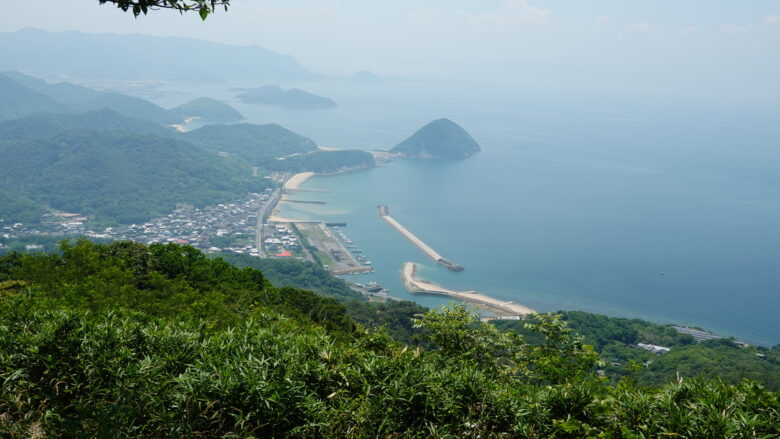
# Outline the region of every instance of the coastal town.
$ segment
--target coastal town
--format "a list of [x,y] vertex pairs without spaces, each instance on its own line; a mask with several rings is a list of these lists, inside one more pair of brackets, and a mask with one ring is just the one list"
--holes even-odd
[[[0,249],[8,241],[25,238],[32,241],[37,237],[54,237],[83,236],[96,240],[130,240],[146,244],[161,243],[172,243],[192,246],[206,253],[228,253],[243,254],[258,257],[294,258],[319,264],[335,275],[373,272],[372,263],[346,234],[343,228],[347,224],[330,224],[292,220],[275,216],[279,203],[295,201],[284,198],[314,173],[301,173],[281,178],[287,183],[281,188],[268,189],[261,193],[251,193],[233,202],[198,208],[187,205],[179,205],[168,215],[153,218],[143,223],[117,226],[100,227],[83,214],[68,212],[45,213],[37,224],[26,224],[18,222],[7,224],[0,218]],[[23,249],[30,251],[43,249],[41,244],[29,243]]]

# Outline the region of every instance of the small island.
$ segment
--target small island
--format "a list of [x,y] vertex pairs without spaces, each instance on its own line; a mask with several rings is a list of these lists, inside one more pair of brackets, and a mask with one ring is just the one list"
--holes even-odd
[[299,89],[293,88],[286,91],[279,87],[274,85],[269,85],[258,88],[248,89],[244,89],[242,94],[235,96],[244,103],[249,103],[278,106],[296,109],[324,109],[336,107],[336,104],[332,99],[316,95]]
[[421,158],[454,159],[467,158],[482,150],[477,142],[462,127],[450,120],[442,118],[434,121],[424,126],[407,139],[392,148],[390,152],[404,157]]

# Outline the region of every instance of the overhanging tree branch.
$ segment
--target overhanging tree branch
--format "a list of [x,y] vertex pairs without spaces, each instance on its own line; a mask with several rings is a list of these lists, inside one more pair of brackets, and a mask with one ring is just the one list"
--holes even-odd
[[135,17],[142,14],[146,15],[149,10],[172,9],[182,13],[190,11],[197,11],[202,19],[204,20],[211,14],[215,12],[217,7],[222,7],[227,10],[230,0],[98,0],[101,5],[108,3],[112,4],[126,12],[131,11]]

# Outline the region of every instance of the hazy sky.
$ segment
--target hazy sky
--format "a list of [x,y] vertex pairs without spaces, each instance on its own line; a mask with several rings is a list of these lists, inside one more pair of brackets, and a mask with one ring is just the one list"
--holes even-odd
[[274,51],[290,54],[312,70],[342,75],[366,68],[384,75],[458,79],[566,87],[621,90],[675,90],[694,94],[719,93],[773,101],[780,98],[780,1],[774,0],[399,0],[233,0],[231,9],[202,22],[193,14],[181,16],[169,11],[158,11],[137,19],[108,5],[99,6],[96,0],[30,0],[6,4],[0,17],[0,31],[34,27],[50,30],[68,30],[184,36],[240,45],[258,44]]

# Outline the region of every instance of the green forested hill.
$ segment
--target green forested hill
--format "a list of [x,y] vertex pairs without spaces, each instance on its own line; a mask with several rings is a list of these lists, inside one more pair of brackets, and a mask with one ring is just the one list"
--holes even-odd
[[276,160],[276,158],[298,153],[317,150],[317,145],[311,140],[275,124],[262,125],[243,123],[230,125],[209,125],[184,134],[184,138],[209,149],[237,154],[256,166],[263,166]]
[[53,83],[49,83],[39,78],[27,75],[17,71],[10,71],[3,73],[7,76],[26,87],[49,97],[66,106],[95,99],[101,95],[101,92],[82,86],[66,82]]
[[39,111],[68,111],[68,108],[51,98],[24,86],[6,75],[0,74],[0,120],[6,120],[24,116]]
[[16,72],[7,72],[8,76],[25,87],[50,98],[56,104],[37,109],[41,111],[55,112],[72,111],[80,112],[95,110],[109,109],[129,117],[160,123],[175,123],[181,121],[179,117],[165,109],[143,99],[117,93],[101,92],[77,85],[65,82],[51,84],[43,80]]
[[171,211],[179,201],[199,205],[215,204],[249,191],[260,191],[269,184],[265,179],[253,178],[250,166],[243,161],[202,151],[190,144],[163,137],[94,130],[76,130],[33,139],[0,143],[0,153],[5,159],[0,175],[6,189],[46,206],[61,210],[93,215],[122,223],[139,222]]
[[[691,336],[678,333],[668,325],[661,325],[641,320],[612,317],[578,311],[557,311],[573,330],[584,336],[585,342],[593,346],[600,353],[604,363],[603,369],[607,377],[614,381],[633,375],[641,385],[658,386],[680,377],[717,377],[733,384],[739,383],[746,378],[756,380],[774,391],[780,391],[780,345],[773,348],[737,345],[733,340],[721,339],[697,343]],[[500,321],[494,324],[502,330],[512,330],[524,335],[531,342],[538,342],[533,334],[525,329],[522,322]],[[638,343],[657,345],[672,348],[669,353],[661,355],[639,348]]]
[[448,119],[438,119],[424,126],[408,138],[391,149],[390,152],[397,153],[407,157],[426,158],[466,158],[481,150],[476,141],[460,126]]
[[370,166],[374,164],[373,156],[368,152],[357,150],[319,151],[315,143],[309,139],[275,124],[261,125],[243,123],[231,125],[209,125],[184,134],[185,139],[211,150],[228,152],[239,156],[255,166],[274,171],[287,172],[295,172],[310,171],[327,173],[346,168]]
[[368,152],[361,150],[319,150],[284,158],[284,160],[277,160],[270,162],[265,166],[269,169],[285,172],[295,172],[310,171],[322,173],[330,173],[339,171],[348,168],[352,168],[369,167],[375,164],[373,156]]
[[277,286],[288,286],[313,291],[322,296],[333,298],[340,301],[361,300],[361,294],[349,288],[345,281],[332,275],[325,269],[312,263],[294,259],[259,258],[242,254],[229,253],[218,256],[235,266],[252,268],[262,271],[267,279]]
[[[251,164],[269,171],[294,172],[308,171],[333,172],[346,167],[371,166],[374,158],[365,151],[317,151],[313,141],[276,125],[212,125],[187,133],[179,133],[172,129],[150,121],[128,117],[112,110],[103,109],[79,113],[36,113],[15,119],[0,122],[0,153],[6,157],[0,176],[6,184],[0,191],[0,217],[14,221],[33,222],[48,208],[93,215],[108,222],[130,223],[167,213],[179,202],[197,205],[216,204],[270,186],[270,181],[252,175]],[[231,152],[234,156],[224,157],[217,155],[221,151]]]
[[93,99],[70,104],[76,111],[82,111],[109,109],[117,112],[132,118],[141,119],[161,124],[174,124],[182,121],[181,117],[149,101],[139,98],[116,93],[103,93]]
[[244,119],[243,115],[226,103],[209,98],[203,97],[193,100],[171,109],[170,112],[182,119],[193,117],[199,117],[214,122],[236,122]]
[[141,134],[151,134],[164,137],[174,137],[178,135],[174,129],[141,119],[130,118],[114,111],[106,109],[76,113],[64,113],[38,112],[19,118],[0,122],[0,143],[9,141],[26,140],[54,135],[66,131],[85,129],[90,130],[100,130]]
[[538,345],[526,344],[520,336],[478,322],[461,306],[427,312],[413,321],[420,332],[421,346],[400,345],[381,332],[366,331],[349,318],[343,305],[294,288],[274,288],[258,270],[236,268],[218,259],[210,260],[192,248],[173,245],[144,245],[125,242],[102,245],[82,241],[62,246],[60,255],[8,255],[0,258],[0,381],[0,434],[9,437],[167,437],[300,437],[323,438],[365,437],[594,438],[770,438],[780,436],[780,403],[778,395],[748,381],[733,386],[715,380],[687,379],[653,388],[638,388],[630,378],[611,386],[597,375],[596,354],[556,316],[541,316],[528,327],[542,339]]

